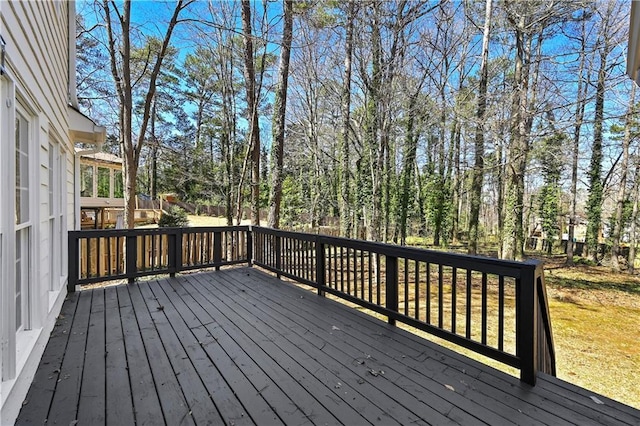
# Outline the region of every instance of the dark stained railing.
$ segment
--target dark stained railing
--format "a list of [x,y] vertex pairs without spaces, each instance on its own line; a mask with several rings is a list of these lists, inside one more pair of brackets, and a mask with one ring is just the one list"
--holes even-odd
[[74,231],[69,233],[70,266],[69,291],[74,291],[77,285],[116,279],[126,279],[130,282],[141,276],[159,274],[173,274],[190,269],[216,267],[241,263],[254,264],[277,274],[316,288],[319,295],[328,293],[386,316],[390,324],[404,323],[521,370],[521,381],[534,384],[538,371],[555,375],[555,355],[542,264],[536,261],[516,262],[318,235],[283,231],[259,227],[233,227]]
[[539,261],[515,262],[348,239],[283,231],[252,226],[254,245],[254,264],[291,279],[317,288],[319,294],[328,293],[386,316],[391,324],[402,322],[521,370],[521,380],[534,385],[538,370],[555,375],[555,358],[542,265]]
[[86,230],[69,232],[69,278],[68,291],[74,291],[77,285],[124,279],[132,282],[137,278],[150,275],[171,274],[193,269],[216,267],[249,262],[252,243],[248,226],[231,227],[165,228],[118,230]]

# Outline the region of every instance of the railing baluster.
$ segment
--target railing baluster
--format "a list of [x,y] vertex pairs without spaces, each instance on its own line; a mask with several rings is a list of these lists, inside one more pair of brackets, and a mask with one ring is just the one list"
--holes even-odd
[[466,339],[471,339],[471,325],[472,317],[471,319],[472,313],[471,315],[472,309],[472,271],[469,269],[467,269],[466,278],[466,309],[465,322],[466,320],[465,329]]
[[[386,256],[385,263],[386,263],[385,290],[386,308],[394,312],[398,312],[398,257]],[[396,325],[396,319],[389,316],[388,319],[388,323],[392,325]]]
[[[372,267],[373,269],[372,260],[372,254],[369,250],[367,253],[368,259],[368,279],[369,295],[369,299],[371,302],[373,295],[372,297],[373,286]],[[380,296],[378,292],[377,294],[377,299],[376,304],[380,305]]]
[[91,255],[90,257],[91,249],[91,242],[92,238],[86,238],[86,271],[87,277],[91,277]]
[[419,262],[416,259],[414,262],[414,287],[415,293],[414,297],[415,311],[414,310],[416,320],[420,319],[419,311],[420,313],[420,280],[419,276],[420,266]]
[[375,265],[374,265],[376,272],[376,282],[377,300],[377,304],[381,304],[381,264],[380,260],[381,258],[379,253],[375,253]]
[[282,244],[281,237],[277,236],[275,238],[275,250],[274,254],[275,258],[275,266],[278,272],[277,274],[277,278],[281,278],[280,272],[282,267],[281,260],[282,256],[281,245]]
[[[360,252],[360,298],[364,300],[364,253],[361,249]],[[369,292],[369,302],[371,302],[371,292]]]
[[358,250],[354,249],[353,256],[353,284],[354,296],[358,298],[358,258],[357,251]]
[[504,350],[504,301],[504,276],[500,275],[499,278],[499,287],[498,294],[499,298],[498,307],[498,350]]
[[96,277],[100,277],[101,275],[100,265],[101,261],[100,250],[101,242],[101,238],[97,238],[96,241],[97,241],[96,246],[96,262],[97,260],[96,269]]
[[439,263],[438,268],[438,327],[443,329],[443,271],[443,265]]
[[451,329],[452,333],[456,333],[457,306],[457,268],[453,266],[452,271],[452,288],[451,295],[452,293],[451,312]]
[[318,296],[324,296],[325,294],[324,287],[326,286],[325,277],[326,265],[325,248],[325,244],[318,241],[316,241],[316,251],[315,255],[316,259],[316,280],[318,287]]
[[340,246],[340,291],[344,293],[344,257],[343,248],[344,247]]
[[403,259],[404,273],[404,307],[405,315],[410,316],[409,309],[409,272],[408,268],[409,268],[408,260],[405,258]]
[[426,323],[431,325],[431,278],[430,263],[426,263]]
[[487,339],[487,314],[488,316],[487,309],[487,274],[483,272],[482,277],[482,310],[481,314],[482,328],[482,332],[481,341],[483,345],[486,345]]

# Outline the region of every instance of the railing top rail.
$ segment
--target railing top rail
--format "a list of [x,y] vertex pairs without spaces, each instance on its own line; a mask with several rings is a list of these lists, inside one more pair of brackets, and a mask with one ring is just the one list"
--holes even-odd
[[530,271],[539,267],[543,262],[534,259],[523,262],[504,260],[494,258],[433,250],[388,244],[384,243],[329,236],[318,234],[308,234],[262,227],[252,226],[252,230],[275,236],[290,237],[349,248],[374,252],[395,257],[421,261],[464,269],[470,269],[476,271],[496,274],[520,279],[523,270]]
[[118,236],[124,237],[128,236],[149,235],[170,234],[174,234],[178,231],[185,233],[219,232],[234,231],[245,231],[249,230],[249,226],[245,225],[239,226],[226,226],[204,227],[195,227],[173,228],[169,227],[157,228],[145,228],[123,229],[97,229],[75,230],[69,231],[70,236],[80,238],[84,237],[91,238],[109,237]]

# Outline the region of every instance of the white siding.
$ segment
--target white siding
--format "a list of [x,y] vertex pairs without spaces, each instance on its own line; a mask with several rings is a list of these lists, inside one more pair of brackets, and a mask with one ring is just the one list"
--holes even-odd
[[[12,424],[25,396],[66,292],[64,281],[66,274],[66,235],[51,232],[52,219],[49,192],[51,186],[55,191],[53,198],[67,200],[65,205],[56,204],[58,223],[63,220],[63,230],[72,229],[74,222],[74,155],[73,144],[69,137],[68,89],[69,63],[69,16],[75,17],[73,3],[64,1],[0,1],[0,34],[6,42],[6,72],[0,118],[0,163],[3,173],[0,197],[4,205],[0,216],[0,344],[0,424]],[[29,185],[31,221],[31,259],[29,304],[30,308],[28,326],[22,331],[11,330],[11,315],[15,310],[11,296],[15,290],[15,276],[13,264],[15,257],[14,205],[15,195],[14,191],[15,177],[11,175],[15,144],[14,137],[13,113],[18,103],[28,110],[33,131],[31,137]],[[57,155],[64,155],[64,167],[57,166],[58,176],[52,180],[49,173],[50,161],[50,142]],[[61,245],[55,253],[50,249]]]

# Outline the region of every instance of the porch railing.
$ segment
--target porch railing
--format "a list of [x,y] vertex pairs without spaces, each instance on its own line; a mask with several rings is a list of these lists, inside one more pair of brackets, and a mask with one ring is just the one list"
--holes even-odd
[[514,262],[312,234],[297,233],[258,227],[232,227],[73,231],[69,233],[69,291],[74,291],[77,285],[116,279],[127,279],[130,283],[140,276],[178,273],[185,270],[245,263],[255,265],[314,288],[321,295],[328,293],[371,310],[386,317],[390,324],[404,323],[518,369],[522,381],[534,385],[538,371],[555,375],[555,354],[542,264],[536,261]]

